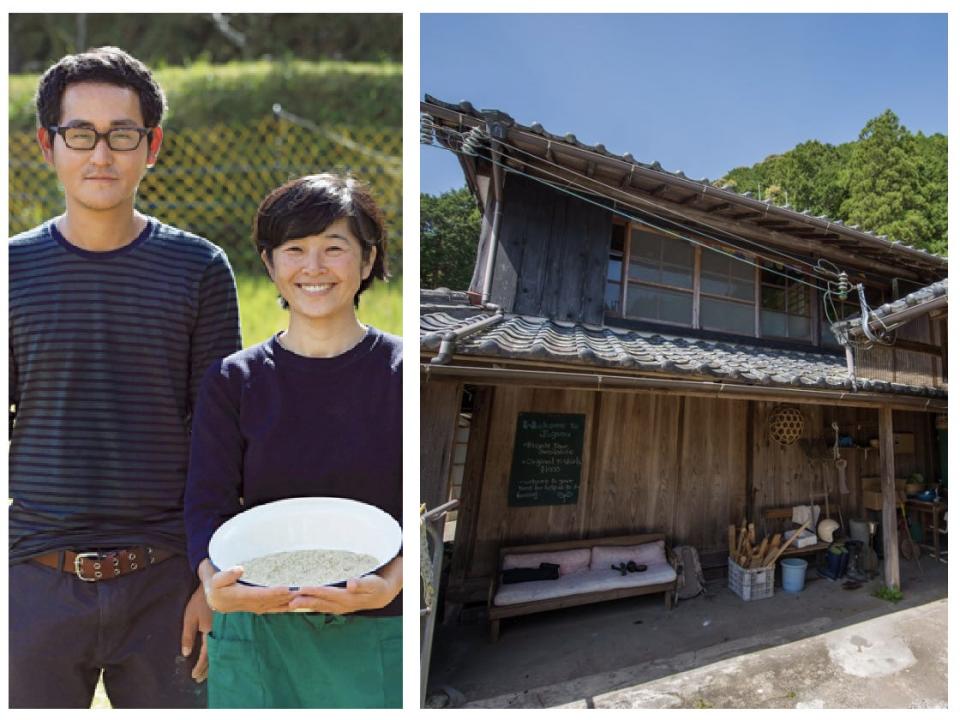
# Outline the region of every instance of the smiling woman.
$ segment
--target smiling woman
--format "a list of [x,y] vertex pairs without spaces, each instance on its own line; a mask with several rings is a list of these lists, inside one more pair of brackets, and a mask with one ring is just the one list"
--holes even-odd
[[[211,367],[203,379],[195,417],[184,512],[190,560],[204,584],[209,605],[215,610],[213,631],[209,636],[209,702],[211,707],[400,707],[402,557],[395,557],[375,573],[348,580],[346,588],[304,587],[294,592],[285,587],[251,587],[237,582],[246,573],[240,567],[217,570],[208,559],[211,535],[226,520],[243,510],[284,498],[326,496],[353,499],[379,507],[399,521],[401,510],[402,363],[400,339],[360,323],[356,315],[360,297],[375,279],[386,279],[384,228],[379,209],[363,186],[350,178],[325,173],[294,180],[269,194],[258,210],[254,232],[257,249],[289,312],[288,329]],[[285,668],[265,675],[260,668]]]

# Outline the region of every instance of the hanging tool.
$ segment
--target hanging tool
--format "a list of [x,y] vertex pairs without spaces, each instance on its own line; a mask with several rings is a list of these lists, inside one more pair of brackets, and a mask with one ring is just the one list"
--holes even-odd
[[832,426],[835,434],[834,453],[834,463],[838,470],[839,490],[841,494],[849,494],[849,490],[846,481],[846,474],[845,472],[847,465],[846,459],[840,457],[839,446],[839,427],[837,422],[832,422]]
[[[839,493],[842,495],[849,494],[849,490],[846,481],[846,471],[847,463],[846,459],[840,457],[839,444],[839,424],[835,421],[831,423],[835,435],[835,439],[833,451],[834,455],[834,462],[837,472]],[[842,511],[842,497],[837,505],[838,515],[841,527],[845,527]]]

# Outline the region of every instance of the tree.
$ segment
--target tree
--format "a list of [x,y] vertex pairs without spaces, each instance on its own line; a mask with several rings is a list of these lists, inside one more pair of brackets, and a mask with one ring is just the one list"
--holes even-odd
[[780,204],[788,203],[795,209],[825,216],[941,254],[947,254],[947,138],[941,134],[926,136],[921,133],[911,134],[892,111],[888,110],[868,121],[858,140],[834,146],[811,139],[782,154],[770,156],[750,167],[736,167],[713,185],[732,187],[739,192],[752,191],[757,198]]
[[808,210],[818,215],[825,214],[831,217],[837,217],[840,205],[845,195],[841,176],[840,153],[837,147],[814,140],[810,140],[800,144],[782,156],[780,167],[780,181],[788,196],[791,206],[798,210]]
[[420,252],[421,286],[425,288],[444,287],[455,290],[467,290],[472,276],[480,230],[480,212],[472,194],[466,187],[436,196],[421,193]]
[[928,250],[943,255],[947,255],[947,160],[948,144],[947,139],[942,133],[927,137],[921,133],[915,136],[916,151],[919,161],[922,186],[921,192],[924,207],[929,219],[931,238],[925,246]]
[[845,222],[856,224],[867,230],[911,243],[923,241],[926,245],[933,239],[929,220],[925,213],[919,162],[914,152],[914,139],[890,109],[868,121],[852,154],[847,186],[849,194],[840,209]]

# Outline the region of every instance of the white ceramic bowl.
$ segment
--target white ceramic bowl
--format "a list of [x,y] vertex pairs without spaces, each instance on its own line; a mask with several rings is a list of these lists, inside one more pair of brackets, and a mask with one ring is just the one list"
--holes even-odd
[[[349,499],[329,497],[306,497],[287,499],[261,505],[236,515],[225,523],[214,533],[209,545],[210,560],[218,570],[230,568],[251,559],[279,552],[315,549],[344,550],[374,556],[376,563],[358,575],[375,571],[396,556],[401,546],[401,528],[389,514],[374,506]],[[349,578],[342,578],[329,585],[342,585]]]

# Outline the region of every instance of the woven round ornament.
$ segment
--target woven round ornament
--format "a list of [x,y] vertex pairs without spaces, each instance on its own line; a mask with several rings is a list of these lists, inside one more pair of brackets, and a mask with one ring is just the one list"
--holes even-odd
[[783,446],[793,445],[802,435],[804,423],[803,417],[798,409],[790,407],[785,407],[774,410],[769,419],[769,430],[771,438]]

